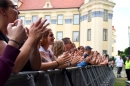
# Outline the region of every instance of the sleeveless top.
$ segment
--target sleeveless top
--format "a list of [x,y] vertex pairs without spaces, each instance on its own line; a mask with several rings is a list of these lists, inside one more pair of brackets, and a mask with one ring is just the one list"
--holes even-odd
[[42,62],[47,62],[49,61],[47,60],[52,61],[52,58],[54,55],[51,49],[49,47],[46,52],[45,49],[41,46],[40,45],[39,52],[44,52],[46,56],[47,57],[42,57]]

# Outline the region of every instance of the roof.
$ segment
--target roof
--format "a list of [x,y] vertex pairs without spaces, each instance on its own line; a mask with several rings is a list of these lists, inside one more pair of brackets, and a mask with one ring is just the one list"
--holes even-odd
[[112,30],[116,31],[117,30],[113,27],[115,26],[112,26]]
[[[53,9],[56,8],[73,8],[80,7],[84,2],[84,0],[50,0],[50,4],[52,5]],[[46,9],[44,8],[43,8],[46,2],[46,0],[20,0],[22,3],[19,8],[19,10],[33,10],[42,9]]]

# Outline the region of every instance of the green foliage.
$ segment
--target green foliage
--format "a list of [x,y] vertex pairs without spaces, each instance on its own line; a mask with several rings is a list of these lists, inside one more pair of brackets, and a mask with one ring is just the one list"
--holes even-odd
[[118,55],[120,55],[124,53],[123,51],[118,50]]
[[124,53],[127,57],[128,55],[128,49],[127,47],[124,51]]
[[122,58],[125,63],[126,60],[126,54],[121,54]]
[[113,55],[110,59],[109,57],[109,61],[115,61],[114,56]]

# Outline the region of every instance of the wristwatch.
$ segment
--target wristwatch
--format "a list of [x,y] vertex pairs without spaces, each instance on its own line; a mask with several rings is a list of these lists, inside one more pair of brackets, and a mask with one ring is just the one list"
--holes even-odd
[[68,67],[72,66],[71,65],[70,61],[69,63],[68,61]]

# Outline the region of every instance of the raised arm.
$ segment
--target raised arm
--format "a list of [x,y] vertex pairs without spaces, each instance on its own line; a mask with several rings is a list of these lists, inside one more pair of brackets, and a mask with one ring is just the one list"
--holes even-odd
[[41,64],[41,59],[39,51],[39,47],[36,45],[35,45],[32,52],[30,56],[30,62],[33,70],[40,70]]
[[[23,21],[19,20],[19,22],[17,19],[18,25],[13,29],[11,28],[15,25],[14,23],[10,23],[7,28],[8,32],[8,34],[10,41],[9,40],[8,44],[5,49],[1,57],[0,58],[0,86],[4,86],[5,83],[9,77],[11,73],[12,69],[14,65],[14,62],[16,58],[20,52],[18,48],[19,47],[19,43],[20,43],[22,42],[24,38],[25,32],[24,28],[21,28],[21,22]],[[20,33],[19,31],[20,29]]]
[[[43,18],[40,18],[37,22],[31,25],[30,29],[27,30],[29,31],[28,38],[25,43],[20,50],[21,50],[21,52],[17,58],[15,62],[15,65],[12,72],[14,73],[18,73],[20,70],[21,72],[21,70],[25,65],[28,60],[29,60],[29,57],[32,47],[36,46],[34,45],[39,42],[42,36],[42,34],[46,33],[45,32],[45,28],[46,28],[48,24],[47,23],[44,27],[43,25],[46,21],[47,20],[42,21],[41,19]],[[35,65],[31,65],[31,67],[35,70],[35,67],[32,67],[33,66]],[[32,61],[31,64],[33,63]],[[32,58],[31,60],[33,60]]]

